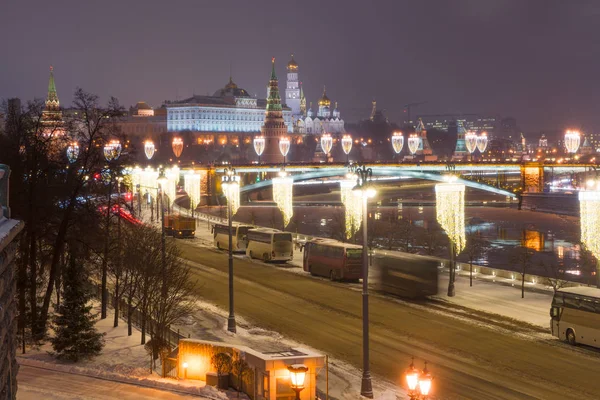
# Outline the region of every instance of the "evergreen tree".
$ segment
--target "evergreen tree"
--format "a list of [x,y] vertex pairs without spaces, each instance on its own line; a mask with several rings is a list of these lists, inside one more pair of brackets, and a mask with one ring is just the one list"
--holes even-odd
[[90,294],[86,291],[87,277],[80,264],[81,259],[71,252],[68,265],[64,273],[64,298],[54,319],[55,336],[51,340],[53,348],[59,359],[64,359],[76,362],[82,358],[87,358],[99,355],[104,345],[103,335],[96,330],[94,324],[95,315],[91,313]]

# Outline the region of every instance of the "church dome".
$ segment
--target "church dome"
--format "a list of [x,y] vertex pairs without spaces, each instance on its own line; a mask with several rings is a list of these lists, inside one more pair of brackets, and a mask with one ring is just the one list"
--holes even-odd
[[141,101],[137,103],[135,107],[138,110],[151,110],[152,108],[146,102],[142,101]]
[[291,56],[291,60],[288,62],[287,67],[288,70],[296,70],[298,69],[298,65],[294,58],[294,57],[293,53]]
[[238,85],[233,82],[231,76],[228,83],[222,89],[218,89],[213,95],[215,97],[250,97],[247,91],[243,89],[238,87]]
[[319,106],[325,106],[329,107],[331,103],[330,99],[326,96],[326,91],[324,87],[323,95],[319,100]]

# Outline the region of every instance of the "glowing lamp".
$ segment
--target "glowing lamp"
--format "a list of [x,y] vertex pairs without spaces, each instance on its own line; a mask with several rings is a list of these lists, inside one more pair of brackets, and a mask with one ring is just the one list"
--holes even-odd
[[306,373],[308,372],[308,368],[302,364],[294,364],[287,367],[290,373],[291,387],[296,393],[296,399],[299,400],[300,398],[300,392],[304,389]]
[[181,155],[183,150],[183,139],[179,137],[175,137],[172,141],[172,149],[174,154],[178,159]]
[[146,156],[148,160],[152,159],[153,156],[155,152],[155,147],[154,143],[150,140],[146,140],[144,143],[144,151]]
[[453,182],[448,182],[435,185],[436,199],[436,212],[437,220],[448,236],[455,251],[455,254],[458,254],[464,249],[466,241],[464,223],[464,201],[465,185]]
[[259,157],[263,154],[265,147],[265,138],[262,136],[258,136],[253,139],[253,143],[254,149],[256,153]]
[[596,190],[579,191],[580,213],[581,240],[587,249],[598,259],[600,258],[600,191]]
[[344,206],[345,212],[345,228],[346,238],[349,239],[359,230],[362,219],[362,199],[358,196],[354,195],[352,190],[356,183],[356,180],[352,174],[340,182],[340,190],[341,200]]
[[284,225],[284,227],[288,225],[293,215],[293,178],[289,176],[282,171],[279,176],[272,179],[273,200],[277,205],[282,214]]
[[333,140],[330,134],[326,133],[322,135],[321,140],[321,146],[323,151],[327,156],[330,152],[333,144]]
[[80,148],[79,147],[77,142],[71,142],[73,143],[69,144],[66,150],[66,153],[68,160],[71,164],[75,162],[77,160],[79,153]]
[[579,148],[580,144],[580,133],[579,131],[571,130],[567,130],[565,134],[565,139],[564,137],[565,145],[565,146],[568,152],[573,154],[577,152]]
[[414,360],[412,361],[405,375],[407,384],[408,387],[411,392],[416,390],[419,383],[419,371],[415,368],[414,364]]
[[349,154],[352,148],[352,137],[349,135],[344,135],[341,140],[342,149],[346,155],[350,155]]
[[395,153],[398,154],[402,151],[404,143],[404,137],[402,133],[402,132],[393,132],[391,140],[393,148]]
[[465,134],[465,144],[467,149],[470,154],[473,154],[474,152],[477,148],[478,137],[476,133],[471,131],[470,131]]
[[429,393],[431,389],[432,383],[432,378],[427,368],[427,363],[425,363],[425,367],[423,371],[419,380],[419,387],[420,391],[423,396],[428,396]]
[[225,175],[222,176],[222,185],[223,193],[226,197],[227,201],[231,206],[231,215],[234,215],[240,207],[240,192],[239,177],[236,173],[235,169],[229,168],[225,170]]
[[482,152],[482,155],[485,151],[487,147],[488,143],[488,139],[487,134],[486,132],[482,132],[477,139],[477,147],[481,154]]
[[414,155],[417,151],[420,145],[421,139],[416,133],[410,134],[410,135],[408,139],[408,145],[411,155]]
[[284,137],[279,140],[279,149],[284,158],[286,157],[289,152],[290,148],[290,142],[289,138],[285,137]]

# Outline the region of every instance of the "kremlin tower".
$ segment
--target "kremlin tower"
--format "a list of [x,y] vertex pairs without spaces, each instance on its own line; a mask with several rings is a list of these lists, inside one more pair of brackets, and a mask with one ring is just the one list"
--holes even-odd
[[301,92],[299,88],[298,75],[298,65],[294,58],[292,53],[291,59],[288,63],[287,68],[287,83],[285,92],[286,94],[286,102],[287,106],[291,108],[292,114],[294,116],[299,116],[301,113]]
[[[261,128],[261,135],[266,139],[265,148],[262,160],[268,163],[283,163],[283,157],[280,152],[279,147],[279,139],[287,136],[288,130],[283,118],[283,113],[278,85],[278,80],[275,71],[275,57],[272,60],[272,71],[268,89],[268,95],[266,108],[264,122]],[[299,100],[298,105],[299,108]]]
[[466,146],[465,137],[466,133],[466,129],[465,129],[462,121],[456,120],[457,128],[457,138],[455,150],[453,154],[453,159],[462,160],[468,153]]
[[41,122],[43,126],[43,134],[55,136],[64,134],[62,113],[60,109],[60,104],[56,89],[52,66],[50,66],[50,72],[47,97],[45,103],[45,107],[42,113]]
[[432,155],[433,153],[428,140],[427,136],[427,132],[424,126],[424,124],[421,118],[419,118],[418,124],[415,131],[417,135],[421,138],[420,142],[419,147],[416,153],[418,155],[426,155],[424,156]]

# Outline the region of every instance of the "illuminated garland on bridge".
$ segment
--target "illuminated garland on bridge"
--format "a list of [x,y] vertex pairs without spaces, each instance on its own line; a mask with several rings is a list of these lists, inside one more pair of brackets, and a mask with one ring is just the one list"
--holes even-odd
[[165,170],[165,176],[167,179],[164,189],[164,194],[168,196],[168,200],[165,201],[169,204],[175,201],[177,190],[177,185],[180,179],[180,170],[176,165],[171,168]]
[[579,191],[580,211],[581,241],[590,252],[598,259],[600,258],[600,191]]
[[200,195],[200,174],[195,171],[192,171],[184,174],[184,190],[188,195],[190,199],[190,210],[194,210],[197,205],[199,204],[201,196]]
[[438,222],[447,234],[455,250],[455,254],[459,254],[464,249],[466,242],[464,220],[464,199],[465,185],[457,183],[443,183],[435,185],[436,197],[436,213]]
[[341,181],[340,182],[340,186],[341,200],[345,208],[345,234],[347,239],[349,239],[359,230],[362,219],[362,206],[361,197],[356,195],[352,189],[356,184],[356,179],[346,179]]
[[273,201],[276,203],[283,216],[284,228],[288,225],[293,215],[293,178],[281,171],[279,176],[272,179]]

